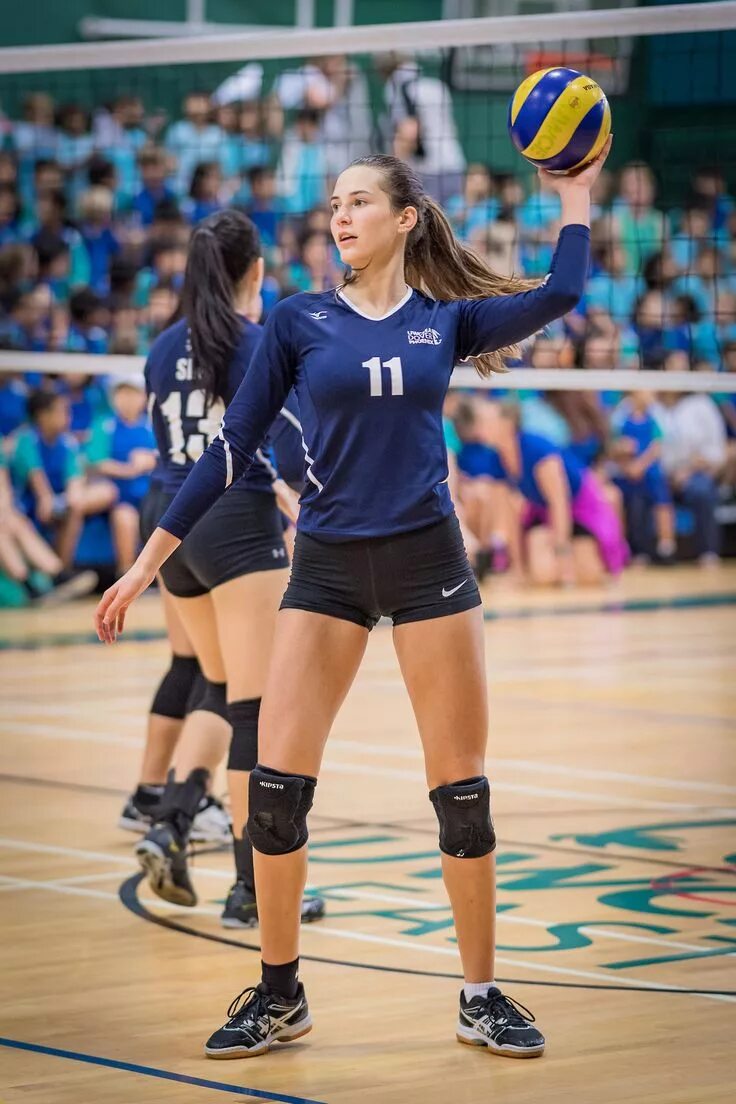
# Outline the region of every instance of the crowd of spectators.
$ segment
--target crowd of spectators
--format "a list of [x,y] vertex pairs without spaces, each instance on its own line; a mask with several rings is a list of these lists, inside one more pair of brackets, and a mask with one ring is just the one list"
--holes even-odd
[[[280,299],[297,291],[322,291],[341,281],[339,260],[330,238],[326,198],[329,180],[354,157],[377,150],[392,151],[415,164],[430,192],[443,202],[457,233],[501,271],[542,278],[548,272],[559,227],[559,200],[529,177],[465,162],[448,88],[404,56],[386,54],[371,75],[342,57],[320,59],[281,75],[266,89],[260,65],[249,64],[214,90],[187,92],[176,120],[148,111],[139,97],[125,94],[91,111],[77,103],[57,103],[44,91],[27,96],[19,120],[0,115],[0,349],[39,352],[144,354],[176,309],[192,226],[227,204],[243,208],[260,230],[265,256],[264,315]],[[638,161],[602,174],[594,195],[591,271],[580,307],[522,349],[521,366],[736,372],[736,207],[720,170],[695,167],[689,193],[675,210],[658,205],[656,173]],[[660,395],[524,393],[518,405],[521,428],[597,467],[620,490],[634,552],[667,560],[682,526],[695,525],[695,549],[706,561],[719,554],[718,505],[734,493],[736,414],[733,396],[668,395],[664,387]],[[9,465],[17,503],[71,568],[85,518],[107,514],[113,559],[120,571],[135,553],[135,511],[154,460],[142,391],[132,380],[111,389],[105,379],[0,373],[0,460]],[[379,75],[382,103],[375,111],[368,80]],[[0,532],[0,570],[8,571]],[[483,477],[471,463],[464,479]]]

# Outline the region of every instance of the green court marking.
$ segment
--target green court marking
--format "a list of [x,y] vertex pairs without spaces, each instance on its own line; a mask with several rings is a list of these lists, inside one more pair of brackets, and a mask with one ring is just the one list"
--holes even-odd
[[[736,593],[667,597],[665,598],[613,600],[587,605],[554,606],[545,608],[526,608],[522,607],[496,611],[484,609],[484,620],[489,621],[531,619],[550,617],[577,616],[586,614],[651,612],[672,609],[693,609],[727,607],[736,605]],[[53,634],[47,633],[31,637],[0,637],[0,651],[31,651],[45,648],[66,647],[99,644],[97,637],[94,632],[77,632]],[[147,642],[163,640],[167,637],[163,630],[152,629],[126,631],[121,642]]]

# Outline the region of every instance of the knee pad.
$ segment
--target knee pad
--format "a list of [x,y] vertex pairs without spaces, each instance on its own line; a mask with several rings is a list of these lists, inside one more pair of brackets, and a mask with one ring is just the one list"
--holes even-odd
[[250,772],[256,767],[258,759],[258,724],[261,698],[232,701],[228,707],[229,719],[233,730],[230,745],[227,766],[228,770]]
[[173,654],[169,669],[163,677],[155,694],[150,709],[150,713],[176,719],[183,719],[186,714],[188,702],[200,670],[197,658]]
[[189,712],[204,711],[213,713],[229,723],[228,709],[226,699],[226,683],[211,682],[202,676],[201,684],[194,694],[189,704]]
[[454,857],[465,858],[475,858],[490,854],[496,847],[496,838],[490,808],[490,790],[488,778],[481,776],[434,788],[429,795],[434,807],[440,825],[439,843],[441,851]]
[[249,815],[247,825],[247,834],[255,850],[267,855],[282,855],[297,851],[306,844],[308,837],[306,818],[312,804],[317,779],[302,775],[291,775],[257,765],[250,775],[249,792]]

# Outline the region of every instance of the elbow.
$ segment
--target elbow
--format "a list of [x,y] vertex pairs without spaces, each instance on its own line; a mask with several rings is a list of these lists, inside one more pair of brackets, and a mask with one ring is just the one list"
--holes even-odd
[[554,318],[560,317],[575,309],[582,297],[583,291],[583,287],[582,283],[576,281],[554,288],[551,292],[549,299],[550,310],[554,310]]

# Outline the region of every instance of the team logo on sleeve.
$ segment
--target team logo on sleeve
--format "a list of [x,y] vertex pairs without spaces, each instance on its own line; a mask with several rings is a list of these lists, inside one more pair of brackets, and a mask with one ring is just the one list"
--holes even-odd
[[442,340],[440,333],[432,328],[427,328],[421,331],[407,331],[408,340],[410,344],[418,344],[439,345]]

